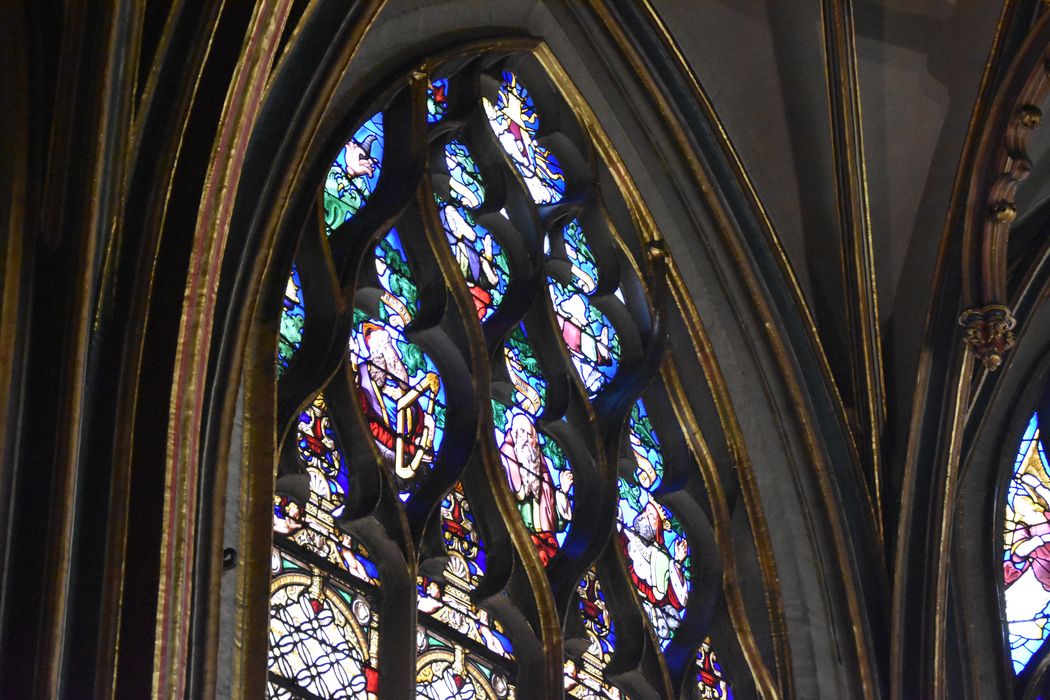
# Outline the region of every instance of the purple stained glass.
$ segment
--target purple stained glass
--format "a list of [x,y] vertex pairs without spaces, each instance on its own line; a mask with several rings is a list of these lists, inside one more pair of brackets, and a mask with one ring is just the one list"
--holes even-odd
[[446,237],[471,295],[479,321],[485,321],[491,316],[502,301],[509,281],[509,268],[505,253],[490,231],[476,222],[474,213],[460,206],[438,200],[439,217],[446,233]]

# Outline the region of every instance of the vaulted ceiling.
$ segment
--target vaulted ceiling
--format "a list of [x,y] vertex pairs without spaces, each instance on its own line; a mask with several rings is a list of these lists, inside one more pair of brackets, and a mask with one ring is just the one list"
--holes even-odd
[[[890,396],[896,408],[908,410],[917,355],[924,328],[935,263],[956,171],[1003,4],[960,0],[871,0],[854,3],[854,14],[866,169],[879,307]],[[801,0],[714,0],[707,2],[655,0],[654,4],[709,97],[739,155],[776,230],[804,296],[811,307],[829,356],[841,350],[834,339],[848,336],[837,320],[840,231],[820,3]]]

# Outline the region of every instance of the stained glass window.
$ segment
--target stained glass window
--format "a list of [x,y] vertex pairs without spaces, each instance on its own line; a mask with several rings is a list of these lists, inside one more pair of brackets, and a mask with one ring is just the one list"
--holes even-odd
[[297,269],[293,267],[287,283],[285,295],[283,302],[277,352],[277,370],[279,376],[289,366],[292,357],[302,344],[303,329],[305,324],[305,309],[303,297],[301,280]]
[[383,116],[380,112],[367,121],[351,138],[340,151],[330,167],[323,191],[326,231],[330,234],[355,215],[365,205],[378,183],[381,171],[384,147]]
[[1003,563],[1005,609],[1011,658],[1016,673],[1020,673],[1043,644],[1050,631],[1050,544],[1050,524],[1047,519],[1050,508],[1050,469],[1039,432],[1038,415],[1033,414],[1021,438],[1006,498]]
[[731,689],[716,655],[709,638],[704,640],[697,654],[697,681],[700,700],[732,700],[733,696]]
[[599,698],[611,700],[618,700],[623,697],[620,690],[605,680],[604,671],[612,659],[616,643],[613,622],[597,573],[591,568],[580,581],[577,592],[579,613],[583,623],[585,646],[578,652],[567,652],[564,667],[564,681],[566,694],[573,698]]
[[[351,129],[318,189],[318,231],[302,238],[283,301],[276,352],[280,406],[288,406],[273,502],[269,696],[382,698],[387,686],[425,698],[502,699],[549,696],[556,681],[569,698],[660,696],[670,677],[676,695],[697,690],[703,698],[729,698],[728,684],[695,615],[695,517],[675,512],[682,498],[702,496],[698,479],[678,478],[695,470],[682,432],[655,430],[671,399],[644,354],[657,335],[647,265],[634,257],[642,246],[629,216],[614,226],[604,203],[620,194],[601,187],[573,114],[533,59],[519,55],[490,60],[426,64],[438,75],[391,84],[387,100]],[[415,613],[414,638],[405,636],[405,610]],[[324,377],[325,386],[301,386],[309,376]]]
[[533,199],[538,204],[552,204],[561,200],[565,193],[565,176],[556,157],[538,142],[540,121],[532,99],[515,74],[509,71],[503,71],[501,84],[494,104],[487,99],[482,100],[491,129],[520,175]]

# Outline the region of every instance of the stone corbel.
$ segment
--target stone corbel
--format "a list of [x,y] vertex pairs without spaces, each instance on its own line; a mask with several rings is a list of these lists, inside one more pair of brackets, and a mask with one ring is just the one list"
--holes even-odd
[[967,310],[960,316],[959,323],[965,327],[965,341],[971,350],[987,371],[992,372],[996,371],[1002,363],[1004,354],[1013,346],[1015,340],[1013,330],[1017,322],[1006,305],[992,304],[981,308]]

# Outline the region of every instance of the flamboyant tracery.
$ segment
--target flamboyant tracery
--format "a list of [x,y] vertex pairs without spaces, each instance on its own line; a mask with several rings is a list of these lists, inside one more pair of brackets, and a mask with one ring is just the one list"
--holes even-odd
[[[490,532],[507,548],[509,527],[524,527],[533,551],[514,551],[515,562],[534,557],[548,578],[553,594],[570,596],[563,636],[564,691],[571,697],[619,698],[660,688],[662,681],[628,666],[611,673],[621,633],[641,633],[643,644],[697,698],[729,698],[728,684],[709,642],[684,633],[686,620],[701,614],[693,601],[699,566],[685,521],[667,503],[666,457],[652,417],[639,395],[645,385],[644,347],[659,342],[652,306],[631,251],[608,220],[601,199],[620,195],[598,189],[591,149],[549,139],[532,89],[558,100],[539,70],[522,57],[507,56],[486,65],[468,64],[421,85],[408,81],[398,94],[426,91],[422,100],[395,99],[357,128],[330,165],[321,193],[325,256],[368,240],[356,272],[345,351],[333,384],[339,409],[327,404],[324,393],[304,389],[292,461],[282,460],[274,501],[269,693],[275,697],[378,697],[384,665],[378,639],[409,632],[381,625],[385,578],[368,549],[344,524],[359,517],[393,518],[390,506],[380,515],[348,514],[356,481],[336,424],[348,426],[357,410],[410,529],[440,534],[418,542],[416,572],[415,693],[423,698],[515,698],[531,680],[518,676],[527,655],[548,653],[537,639],[535,601],[522,600],[521,587],[487,585],[489,576],[507,576],[506,551],[492,574]],[[281,382],[294,382],[298,355],[314,328],[309,283],[323,274],[299,257],[291,273],[282,310],[277,362]],[[385,180],[416,181],[422,173],[397,171],[412,140],[401,131],[418,121],[427,131],[425,175],[404,202],[384,202]],[[480,489],[507,494],[515,509],[500,515],[488,496],[472,503]],[[635,616],[618,612],[608,591],[634,591]],[[503,483],[491,482],[485,459],[499,465]],[[578,130],[561,107],[559,128]],[[600,437],[614,419],[614,442]],[[606,588],[609,576],[625,585]]]

